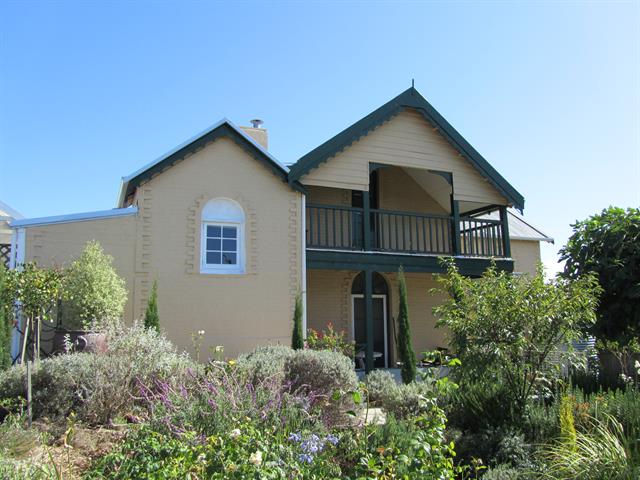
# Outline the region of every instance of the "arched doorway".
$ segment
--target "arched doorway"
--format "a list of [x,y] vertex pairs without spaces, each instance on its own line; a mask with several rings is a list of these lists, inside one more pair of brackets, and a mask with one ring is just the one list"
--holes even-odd
[[[388,285],[383,276],[375,271],[372,276],[373,289],[372,289],[374,336],[373,342],[374,358],[374,367],[379,368],[387,368],[389,364],[389,354],[390,350],[389,339],[390,330],[388,322],[388,302],[389,290]],[[353,281],[351,293],[352,303],[352,336],[356,344],[356,363],[358,368],[364,368],[364,353],[366,346],[366,327],[364,299],[364,273],[360,272]]]

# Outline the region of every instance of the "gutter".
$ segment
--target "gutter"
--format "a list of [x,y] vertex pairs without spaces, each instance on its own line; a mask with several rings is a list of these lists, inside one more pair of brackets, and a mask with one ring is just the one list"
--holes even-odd
[[54,216],[17,220],[10,222],[9,226],[14,229],[21,229],[25,227],[29,227],[45,225],[60,224],[109,218],[123,217],[136,215],[138,211],[138,207],[132,207],[128,208],[123,208],[99,211],[87,212],[74,214]]

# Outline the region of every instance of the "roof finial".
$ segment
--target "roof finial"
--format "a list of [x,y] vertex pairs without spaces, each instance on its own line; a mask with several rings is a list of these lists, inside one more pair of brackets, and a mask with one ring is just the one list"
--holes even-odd
[[411,87],[414,88],[415,88],[414,80],[412,77],[412,83]]

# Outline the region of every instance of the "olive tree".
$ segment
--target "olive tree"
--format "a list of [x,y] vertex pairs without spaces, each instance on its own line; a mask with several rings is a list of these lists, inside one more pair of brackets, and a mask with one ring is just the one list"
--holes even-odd
[[542,380],[548,379],[563,354],[559,347],[571,345],[571,341],[581,336],[581,325],[594,323],[599,289],[596,277],[589,275],[575,279],[557,278],[547,283],[541,267],[535,276],[514,276],[491,265],[478,280],[462,275],[453,262],[448,262],[446,275],[437,276],[440,286],[439,292],[448,294],[448,300],[433,309],[438,321],[437,325],[448,329],[451,345],[463,364],[458,370],[459,382],[463,390],[465,382],[485,382],[491,386],[499,382],[507,389],[514,412],[522,412],[528,399]]

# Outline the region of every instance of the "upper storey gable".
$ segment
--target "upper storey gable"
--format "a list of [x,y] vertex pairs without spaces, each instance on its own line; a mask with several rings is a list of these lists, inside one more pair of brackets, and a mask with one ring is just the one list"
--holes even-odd
[[519,209],[524,209],[524,198],[412,87],[304,156],[290,167],[289,179],[304,184],[363,190],[368,190],[369,163],[377,163],[453,173],[454,198],[463,201],[512,205]]

